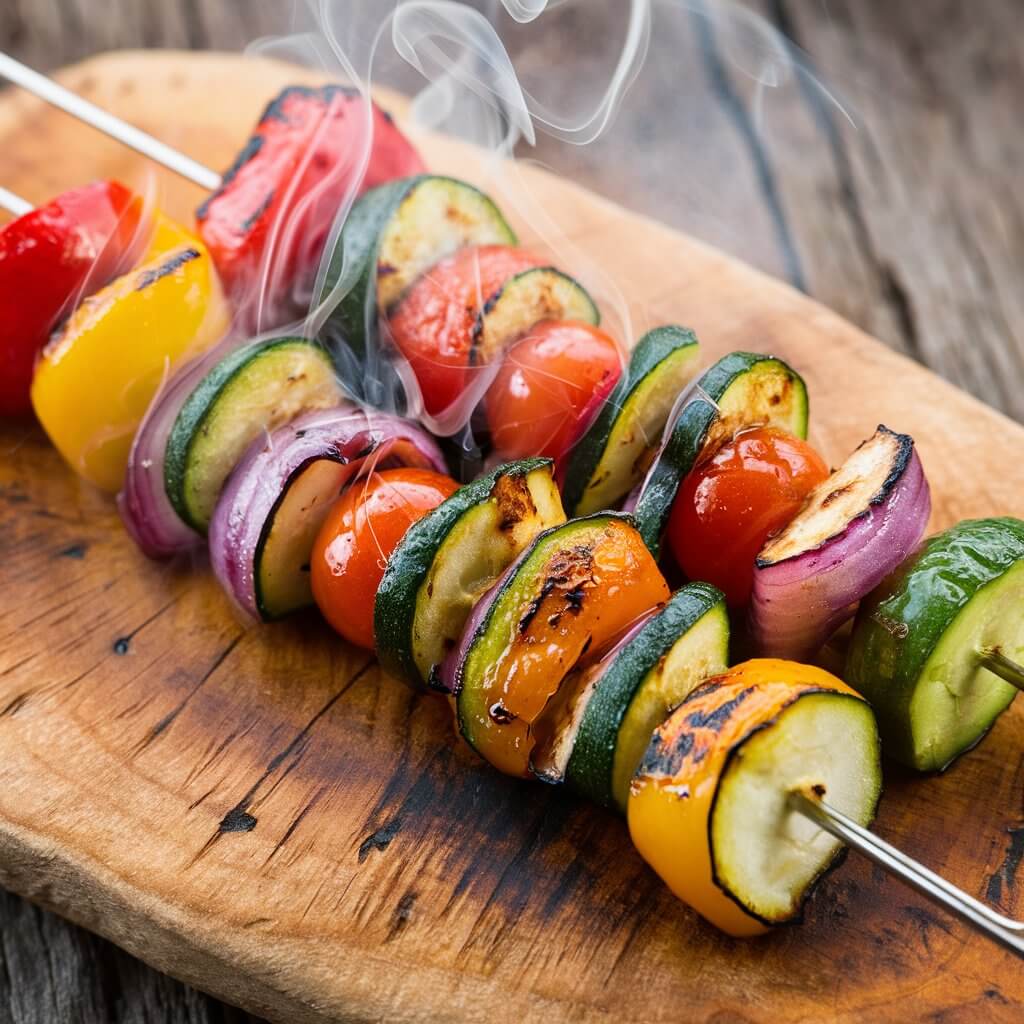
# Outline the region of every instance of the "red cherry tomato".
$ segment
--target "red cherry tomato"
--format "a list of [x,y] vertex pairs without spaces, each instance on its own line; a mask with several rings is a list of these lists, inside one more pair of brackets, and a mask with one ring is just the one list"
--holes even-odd
[[519,249],[506,246],[466,247],[437,263],[414,283],[390,316],[388,323],[392,340],[410,365],[419,385],[427,412],[435,416],[450,406],[462,393],[468,381],[473,329],[481,308],[501,287],[507,279],[524,270],[543,264],[539,259]]
[[117,182],[107,180],[69,191],[0,228],[0,416],[26,415],[31,409],[29,390],[36,356],[57,324],[80,299],[97,291],[130,267],[141,239],[139,227],[143,206],[142,199]]
[[495,452],[507,460],[539,455],[557,459],[577,440],[619,378],[622,367],[622,358],[617,341],[602,331],[584,322],[551,320],[539,323],[509,350],[486,396],[487,419]]
[[373,612],[376,593],[383,575],[387,560],[409,527],[458,489],[458,482],[435,471],[411,468],[400,468],[378,472],[351,485],[332,508],[316,539],[310,564],[313,595],[323,615],[338,633],[354,644],[372,650],[374,646]]
[[690,473],[682,482],[668,523],[668,540],[674,556],[688,578],[712,583],[724,592],[730,607],[741,608],[749,602],[755,559],[768,537],[785,526],[800,509],[808,493],[828,476],[828,466],[808,443],[775,428],[755,428],[738,435]]

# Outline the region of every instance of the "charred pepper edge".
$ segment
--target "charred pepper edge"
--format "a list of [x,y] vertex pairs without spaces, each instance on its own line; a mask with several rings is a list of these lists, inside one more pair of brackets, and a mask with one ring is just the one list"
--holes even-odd
[[[455,674],[452,696],[456,698],[456,722],[459,733],[473,750],[483,756],[467,733],[473,732],[465,722],[459,699],[463,691],[465,666],[470,654],[481,638],[488,630],[501,595],[499,593],[486,611],[474,631],[467,649],[467,656],[459,665]],[[558,531],[588,523],[595,523],[599,520],[618,521],[635,529],[635,524],[631,516],[622,512],[602,511],[558,524],[543,531],[534,538],[521,555],[523,566],[528,562],[537,547]],[[501,594],[514,583],[517,574],[513,574],[506,582]]]

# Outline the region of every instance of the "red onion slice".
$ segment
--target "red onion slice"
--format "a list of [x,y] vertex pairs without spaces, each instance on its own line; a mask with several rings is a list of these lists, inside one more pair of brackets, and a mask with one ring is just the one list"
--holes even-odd
[[183,404],[212,367],[240,343],[236,340],[228,340],[218,345],[174,374],[152,401],[133,440],[122,489],[117,498],[117,505],[125,528],[145,555],[154,559],[164,559],[202,544],[203,538],[182,520],[168,498],[164,484],[165,454],[168,438]]
[[[275,605],[260,594],[259,563],[272,536],[275,519],[285,506],[290,491],[312,472],[322,472],[333,464],[337,473],[327,475],[320,485],[336,497],[350,481],[370,471],[400,464],[446,472],[442,453],[433,439],[414,423],[346,403],[336,408],[307,413],[254,442],[232,472],[216,505],[209,529],[210,560],[218,580],[246,616],[253,618],[273,618],[292,609]],[[329,500],[309,509],[293,541],[310,546],[330,504]],[[302,557],[308,563],[309,547]]]
[[787,527],[764,546],[756,562],[751,609],[751,629],[757,652],[763,656],[802,660],[813,658],[831,635],[855,610],[857,602],[909,556],[925,532],[931,508],[929,487],[911,437],[881,427],[856,450],[841,467],[811,493],[802,510]]

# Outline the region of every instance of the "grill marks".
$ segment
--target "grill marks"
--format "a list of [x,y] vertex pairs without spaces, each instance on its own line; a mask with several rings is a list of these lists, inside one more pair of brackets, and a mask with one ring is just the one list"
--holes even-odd
[[587,590],[601,582],[595,572],[593,544],[580,544],[566,550],[557,552],[550,562],[541,589],[519,621],[518,630],[519,638],[527,642],[531,641],[527,634],[531,624],[541,609],[547,604],[547,621],[550,626],[557,626],[564,613],[579,615],[583,608]]

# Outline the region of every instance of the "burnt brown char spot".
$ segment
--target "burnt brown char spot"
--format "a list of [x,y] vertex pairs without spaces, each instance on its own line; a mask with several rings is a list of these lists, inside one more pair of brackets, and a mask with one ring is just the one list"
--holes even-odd
[[250,832],[256,827],[258,819],[238,805],[226,814],[219,825],[219,833],[225,833]]
[[187,248],[172,254],[166,261],[151,269],[139,275],[134,291],[139,292],[152,285],[164,277],[174,273],[183,266],[195,259],[199,259],[200,253],[195,248]]
[[740,691],[736,696],[709,712],[696,711],[687,716],[686,723],[694,728],[705,728],[717,734],[731,717],[734,711],[750,696],[755,693],[757,688],[752,686]]
[[593,584],[593,550],[590,545],[581,544],[569,549],[556,552],[549,564],[546,578],[537,597],[533,599],[521,619],[518,627],[520,634],[525,633],[546,600],[553,595],[562,597],[558,606],[552,609],[550,618],[555,618],[556,625],[558,615],[567,610],[578,615],[585,600],[586,586]]
[[656,732],[643,757],[637,770],[637,775],[658,776],[672,776],[685,759],[691,754],[694,744],[694,733],[685,729],[667,741],[661,732]]
[[270,190],[266,194],[261,202],[240,225],[240,229],[242,233],[248,233],[266,212],[272,204],[275,195],[274,190]]
[[854,483],[850,483],[833,491],[824,498],[821,503],[822,507],[827,506],[839,499],[844,495],[854,489]]
[[499,529],[504,532],[509,531],[520,522],[536,514],[537,510],[531,494],[523,476],[505,474],[498,477],[491,490],[491,497],[495,500],[499,516]]

